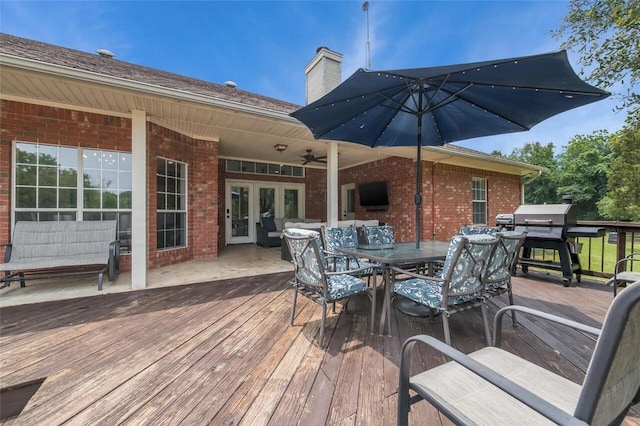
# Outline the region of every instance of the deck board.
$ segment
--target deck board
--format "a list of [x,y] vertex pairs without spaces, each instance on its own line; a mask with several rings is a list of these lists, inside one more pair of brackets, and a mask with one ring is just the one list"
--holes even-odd
[[[413,318],[393,311],[391,317],[393,336],[369,334],[369,299],[363,294],[351,300],[346,311],[339,303],[334,314],[329,307],[324,350],[317,347],[321,307],[300,296],[293,327],[288,326],[292,294],[288,286],[289,272],[213,282],[3,308],[0,318],[0,384],[6,386],[46,376],[46,380],[18,417],[1,423],[5,425],[57,424],[86,425],[144,424],[351,425],[395,425],[398,374],[401,344],[408,336],[427,333],[443,340],[442,319]],[[505,318],[503,347],[574,381],[581,382],[595,341],[580,333],[571,333],[519,315],[520,326],[512,328],[510,318]],[[520,277],[514,279],[514,293],[517,302],[599,327],[612,298],[611,291],[586,282],[565,289],[560,280]],[[452,345],[466,353],[485,345],[480,312],[470,311],[451,316]],[[413,424],[447,425],[452,424],[425,401],[414,406],[409,417]],[[425,348],[416,350],[415,371],[441,364],[445,358]],[[490,300],[490,316],[507,303],[504,295]],[[640,425],[637,406],[624,422],[629,425]]]

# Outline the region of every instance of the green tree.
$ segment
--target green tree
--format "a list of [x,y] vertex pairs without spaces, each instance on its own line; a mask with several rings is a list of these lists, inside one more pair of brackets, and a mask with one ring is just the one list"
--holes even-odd
[[612,159],[610,136],[607,131],[601,130],[588,135],[578,135],[573,137],[564,151],[559,156],[559,176],[557,192],[559,197],[566,194],[573,196],[573,203],[577,205],[578,220],[599,220],[600,217],[596,203],[606,195],[607,187],[607,177]]
[[580,63],[583,67],[581,73],[595,85],[611,89],[617,84],[623,84],[622,92],[618,94],[621,99],[620,108],[629,107],[636,112],[640,107],[640,96],[637,92],[637,85],[640,81],[640,0],[570,0],[568,13],[559,29],[553,33],[556,38],[562,41],[562,47],[575,51],[580,54]]
[[637,115],[634,121],[629,121],[625,127],[614,135],[611,140],[611,146],[613,158],[608,176],[608,193],[598,204],[599,213],[605,218],[610,220],[631,221],[640,222],[640,119]]
[[549,170],[525,186],[524,191],[525,204],[534,204],[555,203],[560,202],[556,192],[557,184],[557,162],[554,153],[554,147],[553,143],[549,143],[545,146],[538,142],[527,143],[521,148],[515,149],[507,157],[512,160],[521,161],[530,164],[544,167]]

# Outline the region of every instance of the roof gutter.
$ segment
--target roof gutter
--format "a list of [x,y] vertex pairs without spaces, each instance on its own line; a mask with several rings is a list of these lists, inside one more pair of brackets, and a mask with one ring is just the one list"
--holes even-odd
[[524,192],[525,186],[529,184],[542,175],[543,171],[548,171],[548,169],[544,168],[541,167],[538,171],[536,175],[532,176],[530,176],[526,179],[524,179],[521,183],[521,204],[525,204],[525,196]]
[[0,53],[0,66],[10,66],[30,71],[47,74],[58,77],[74,78],[80,81],[151,94],[158,96],[197,103],[215,107],[224,108],[286,121],[299,124],[299,121],[285,113],[232,101],[225,100],[145,83],[136,82],[119,77],[108,76],[90,71],[80,70],[58,65],[18,57],[4,53]]

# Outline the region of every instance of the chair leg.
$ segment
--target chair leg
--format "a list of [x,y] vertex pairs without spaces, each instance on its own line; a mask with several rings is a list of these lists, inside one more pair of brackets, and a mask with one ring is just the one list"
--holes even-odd
[[447,314],[443,311],[441,315],[442,317],[444,332],[445,342],[447,345],[451,345],[451,341],[449,325],[448,318]]
[[[320,328],[320,333],[318,345],[321,348],[325,347],[324,346],[324,336],[326,317],[327,311],[327,307],[326,303],[322,303],[322,316]],[[335,303],[334,301],[334,305],[335,307]]]
[[374,332],[374,326],[376,310],[376,305],[377,281],[377,277],[374,271],[372,278],[373,282],[373,284],[371,287],[372,294],[371,299],[371,304],[372,304],[370,316],[370,333],[373,334]]
[[485,338],[487,343],[487,347],[492,345],[492,341],[489,327],[488,316],[488,312],[487,314],[488,309],[486,303],[482,301],[481,307],[481,311],[484,331],[485,333]]
[[398,401],[397,404],[397,426],[408,426],[408,415],[410,406],[409,383],[409,379],[411,367],[411,350],[415,343],[409,343],[402,353],[402,358],[399,371]]
[[[512,289],[511,285],[509,285],[508,290],[508,297],[510,305],[513,305],[514,303]],[[512,321],[514,327],[518,326],[517,325],[516,317],[516,313],[515,311],[511,311]]]
[[297,295],[298,291],[297,288],[293,287],[294,292],[293,299],[293,303],[291,311],[290,322],[290,326],[292,326],[294,322],[295,312],[296,303],[297,299]]

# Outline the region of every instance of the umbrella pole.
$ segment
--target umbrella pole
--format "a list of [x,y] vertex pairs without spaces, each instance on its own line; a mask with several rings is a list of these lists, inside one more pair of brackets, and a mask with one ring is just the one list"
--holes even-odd
[[[416,219],[415,223],[416,235],[416,249],[420,249],[421,223],[421,216],[422,194],[421,188],[422,178],[421,145],[422,147],[422,118],[420,114],[418,114],[417,146],[416,185],[416,192],[414,200],[416,208]],[[419,99],[423,99],[421,95]]]

